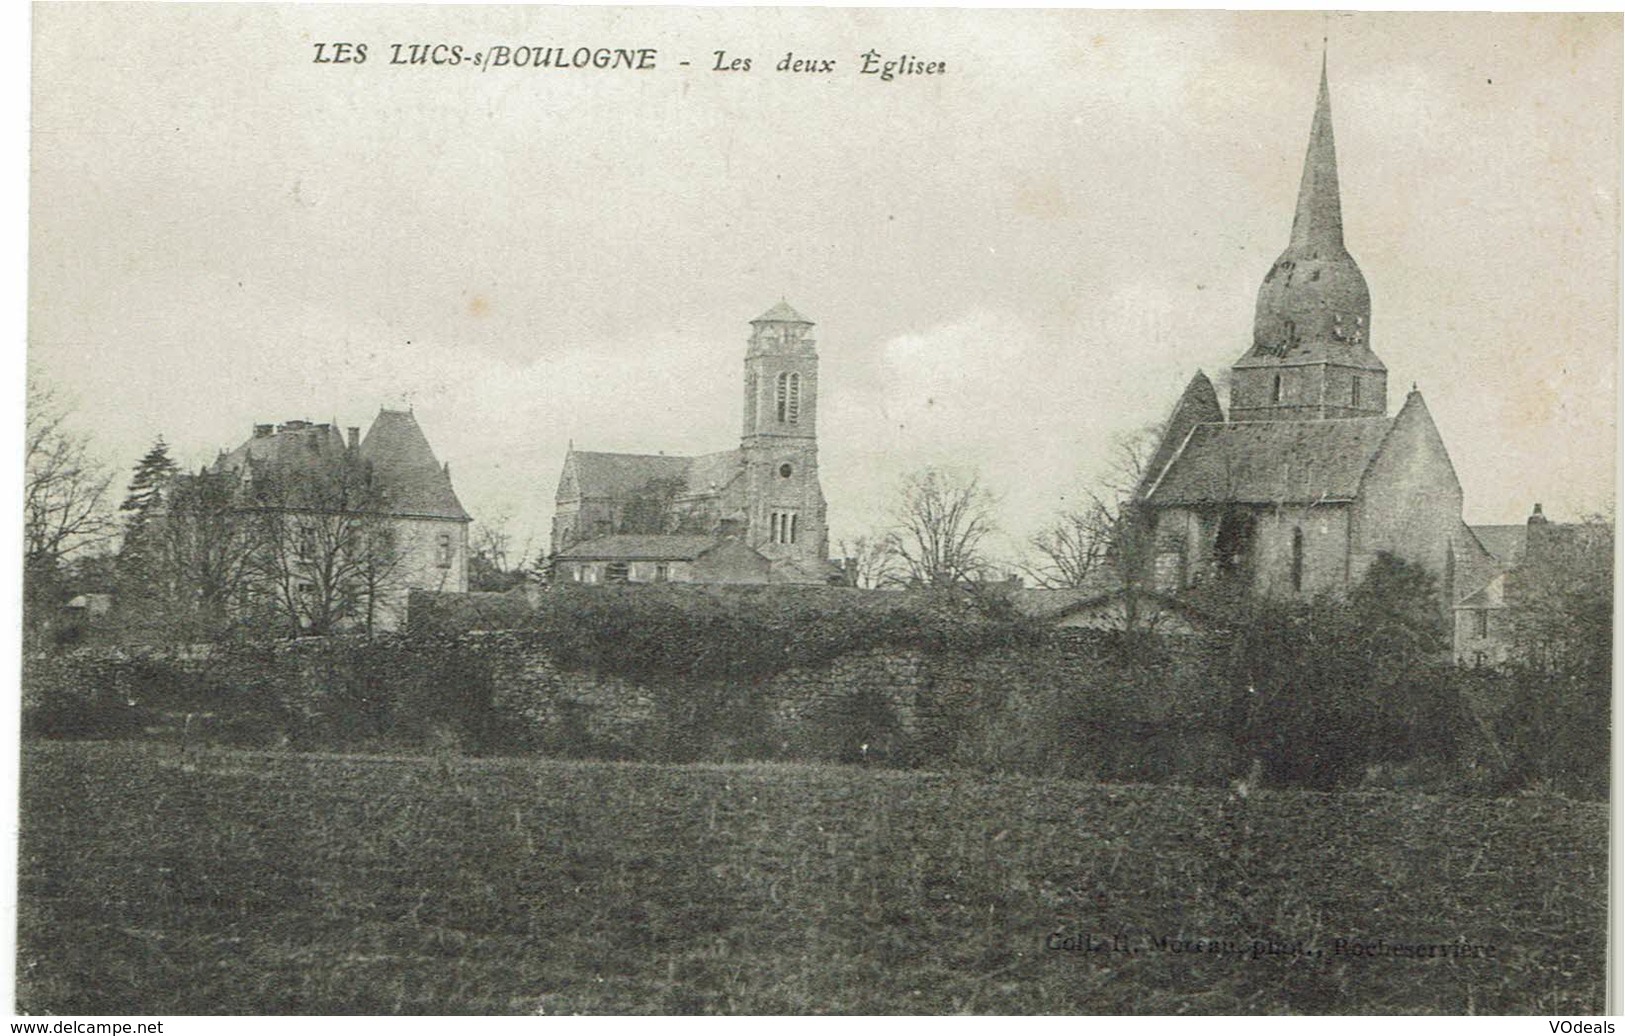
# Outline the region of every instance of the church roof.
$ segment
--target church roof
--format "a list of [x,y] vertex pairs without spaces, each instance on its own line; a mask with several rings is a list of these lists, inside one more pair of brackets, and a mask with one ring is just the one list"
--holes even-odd
[[749,323],[754,324],[772,322],[797,323],[804,324],[811,326],[813,322],[808,321],[782,299],[766,312]]
[[574,451],[570,455],[573,465],[577,492],[581,498],[625,498],[645,492],[655,481],[669,481],[675,484],[679,495],[707,495],[720,491],[732,482],[742,472],[742,456],[739,448],[700,456],[662,455]]
[[1344,248],[1339,182],[1326,64],[1323,56],[1318,96],[1302,173],[1291,238],[1292,245],[1306,249],[1336,251]]
[[736,479],[745,470],[742,451],[736,448],[729,450],[689,458],[689,466],[687,474],[687,493],[691,495],[706,495],[721,491]]
[[469,516],[460,503],[452,486],[449,473],[437,460],[423,432],[410,411],[382,409],[358,447],[360,458],[371,465],[374,478],[393,514],[469,520]]
[[1225,416],[1211,382],[1203,372],[1198,371],[1186,388],[1164,427],[1161,440],[1145,469],[1136,494],[1143,497],[1166,467],[1185,440],[1192,428],[1199,424],[1225,421]]
[[1238,368],[1291,364],[1332,363],[1379,372],[1385,368],[1370,348],[1371,306],[1368,285],[1344,243],[1339,178],[1326,67],[1323,59],[1317,100],[1305,156],[1289,244],[1263,279],[1256,302],[1252,348],[1234,365]]
[[683,456],[573,451],[570,455],[580,495],[584,498],[615,497],[635,494],[642,491],[652,482],[659,480],[673,480],[686,484],[692,458]]
[[1146,495],[1147,503],[1160,506],[1212,503],[1293,503],[1346,502],[1357,498],[1364,473],[1392,427],[1394,418],[1369,418],[1196,424]]
[[578,543],[558,554],[559,560],[692,560],[701,556],[722,542],[721,538],[707,535],[615,534]]

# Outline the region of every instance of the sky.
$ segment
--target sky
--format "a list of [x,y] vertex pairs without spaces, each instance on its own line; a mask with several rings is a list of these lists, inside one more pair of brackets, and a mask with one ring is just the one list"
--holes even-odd
[[[1519,523],[1538,500],[1554,518],[1573,518],[1613,505],[1616,473],[1621,151],[1620,16],[806,9],[82,5],[35,7],[28,303],[30,372],[75,401],[75,420],[109,464],[127,470],[159,434],[194,469],[247,438],[254,424],[299,418],[366,427],[381,407],[411,406],[476,521],[506,521],[517,542],[543,548],[566,448],[700,454],[737,446],[747,322],[783,298],[814,322],[820,357],[820,465],[833,543],[884,525],[898,478],[928,464],[976,472],[996,497],[1005,554],[1107,472],[1115,438],[1163,419],[1196,369],[1218,380],[1249,345],[1258,284],[1287,242],[1325,44],[1348,244],[1372,290],[1371,344],[1390,370],[1390,410],[1417,384],[1450,449],[1471,523]],[[494,46],[655,48],[652,71],[475,67],[470,56]],[[462,66],[391,65],[393,43],[461,45]],[[941,74],[882,78],[860,73],[863,53],[946,63]],[[833,73],[775,72],[789,53],[837,61]],[[339,42],[368,44],[365,64],[316,62]]]

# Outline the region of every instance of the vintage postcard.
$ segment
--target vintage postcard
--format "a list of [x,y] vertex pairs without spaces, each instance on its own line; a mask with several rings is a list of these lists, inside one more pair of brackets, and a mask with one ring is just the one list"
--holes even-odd
[[1620,15],[92,3],[34,7],[15,1013],[123,1019],[138,1033],[179,1015],[1515,1014],[1578,1022],[1606,1010],[1620,287],[1622,34]]

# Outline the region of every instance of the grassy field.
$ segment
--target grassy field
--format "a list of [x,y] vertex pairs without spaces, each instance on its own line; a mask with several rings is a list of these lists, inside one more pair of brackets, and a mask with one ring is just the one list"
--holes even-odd
[[[1242,800],[1221,791],[824,767],[630,765],[511,760],[353,758],[213,752],[187,759],[153,748],[105,743],[24,746],[18,976],[19,1011],[61,1014],[371,1013],[1207,1013],[1300,1012],[1597,1013],[1603,1009],[1607,807],[1540,795],[1499,801],[1261,790]],[[1475,945],[1484,956],[1392,956],[1384,946]],[[1380,953],[1353,956],[1354,942]]]

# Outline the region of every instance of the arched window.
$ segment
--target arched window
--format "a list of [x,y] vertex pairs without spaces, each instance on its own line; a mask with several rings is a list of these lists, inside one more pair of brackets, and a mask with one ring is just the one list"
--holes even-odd
[[1291,581],[1293,592],[1301,592],[1303,585],[1304,557],[1304,540],[1302,528],[1294,528],[1292,542]]
[[797,424],[799,420],[800,389],[800,382],[799,373],[791,372],[789,376],[787,406],[787,421],[791,424]]
[[1282,401],[1283,393],[1282,374],[1276,373],[1273,378],[1271,398],[1272,403],[1278,404]]
[[781,424],[786,421],[788,396],[788,389],[790,376],[788,372],[783,372],[778,375],[776,386],[776,397],[777,419]]
[[1361,405],[1361,378],[1356,374],[1351,381],[1351,406],[1358,407]]

